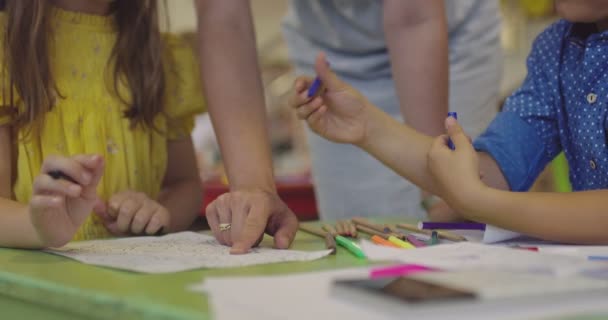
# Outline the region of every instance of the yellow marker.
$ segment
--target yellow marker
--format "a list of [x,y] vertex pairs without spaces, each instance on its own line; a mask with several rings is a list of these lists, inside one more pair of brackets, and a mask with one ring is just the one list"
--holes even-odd
[[415,247],[415,246],[409,243],[399,239],[394,236],[389,236],[387,240],[403,249],[414,249]]

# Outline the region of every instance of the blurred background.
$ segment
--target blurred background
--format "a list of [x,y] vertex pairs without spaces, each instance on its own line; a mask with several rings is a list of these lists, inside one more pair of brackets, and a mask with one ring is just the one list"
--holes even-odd
[[[270,140],[272,145],[275,173],[281,196],[302,220],[315,219],[316,215],[313,187],[310,177],[310,165],[303,126],[296,118],[294,113],[286,107],[286,97],[296,76],[287,58],[287,52],[281,32],[280,23],[287,9],[288,0],[251,0],[256,32],[257,44],[266,99]],[[501,85],[501,98],[506,98],[523,80],[526,74],[525,61],[533,40],[545,27],[558,19],[554,16],[552,0],[501,0],[502,22],[501,38],[504,57],[504,70]],[[205,202],[207,203],[226,190],[226,181],[219,151],[208,115],[201,115],[197,120],[197,124],[192,136],[197,153],[201,176],[205,183]],[[172,32],[180,34],[194,41],[196,25],[196,18],[192,0],[172,0],[167,2],[169,22],[165,28]],[[568,191],[567,170],[559,161],[550,166],[537,182],[534,189],[549,191]]]

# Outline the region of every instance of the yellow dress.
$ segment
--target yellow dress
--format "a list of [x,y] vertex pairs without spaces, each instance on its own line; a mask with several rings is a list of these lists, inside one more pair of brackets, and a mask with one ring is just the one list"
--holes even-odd
[[[51,21],[53,25],[55,39],[50,51],[51,68],[58,88],[63,98],[59,98],[51,111],[44,115],[44,121],[40,133],[31,135],[27,140],[19,139],[17,149],[17,178],[13,188],[17,202],[28,203],[32,193],[32,182],[39,173],[43,160],[50,155],[100,154],[104,156],[106,165],[104,174],[98,188],[99,197],[106,200],[115,193],[130,189],[144,192],[153,199],[158,196],[167,165],[167,140],[182,138],[191,132],[194,122],[193,115],[205,111],[196,61],[190,46],[168,35],[164,38],[175,63],[171,68],[173,72],[165,72],[167,88],[165,111],[171,121],[160,115],[155,120],[160,132],[139,128],[130,128],[129,120],[123,117],[125,106],[108,87],[106,79],[109,58],[117,36],[111,16],[96,16],[55,9]],[[80,240],[110,236],[98,217],[92,213],[73,239]],[[6,107],[0,106],[0,125],[10,124],[12,119]],[[0,33],[4,31],[6,17],[2,14],[0,18]],[[17,96],[17,107],[24,108]],[[23,137],[23,128],[18,136]]]

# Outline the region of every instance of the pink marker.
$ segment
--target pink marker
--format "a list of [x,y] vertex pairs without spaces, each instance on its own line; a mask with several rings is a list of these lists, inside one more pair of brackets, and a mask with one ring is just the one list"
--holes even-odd
[[375,278],[405,276],[417,273],[434,271],[434,269],[419,265],[409,264],[404,264],[400,265],[393,265],[393,266],[377,268],[370,271],[370,278],[374,279]]

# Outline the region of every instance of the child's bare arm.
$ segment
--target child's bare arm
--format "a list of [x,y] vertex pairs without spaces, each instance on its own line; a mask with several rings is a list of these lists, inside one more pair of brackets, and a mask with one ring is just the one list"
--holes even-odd
[[565,193],[517,192],[511,192],[487,188],[478,194],[474,202],[470,203],[465,209],[469,218],[499,226],[544,239],[567,243],[590,244],[608,244],[608,212],[606,208],[606,199],[608,195],[608,190],[601,190]]
[[170,213],[170,224],[169,228],[166,232],[185,230],[190,226],[200,211],[202,204],[202,188],[191,139],[189,137],[182,139],[169,141],[167,149],[168,153],[168,162],[167,169],[163,183],[163,189],[158,200]]
[[[324,85],[324,92],[318,96],[310,98],[307,95],[307,89],[310,85],[312,79],[300,78],[295,83],[295,92],[290,99],[290,106],[296,110],[298,117],[306,121],[313,131],[330,140],[341,143],[350,143],[358,146],[402,176],[413,182],[423,189],[438,194],[438,189],[428,169],[427,162],[428,152],[433,142],[433,138],[417,131],[412,128],[397,121],[372,104],[356,90],[339,79],[329,68],[324,59],[324,55],[319,55],[316,62],[316,71]],[[505,178],[493,158],[484,153],[480,153],[480,172],[484,177],[484,182],[495,188],[508,189]]]
[[[0,193],[0,246],[24,248],[41,248],[49,246],[61,246],[70,241],[80,226],[85,221],[97,199],[96,189],[104,169],[104,159],[97,155],[76,155],[72,157],[46,157],[42,165],[41,172],[34,180],[30,202],[26,204],[19,203],[11,199],[12,171],[12,143],[9,126],[0,126]],[[60,170],[69,176],[72,181],[51,178],[49,172]]]
[[7,247],[40,248],[43,244],[32,224],[27,205],[22,204],[17,202],[12,199],[12,164],[11,131],[8,125],[0,126],[0,246]]

